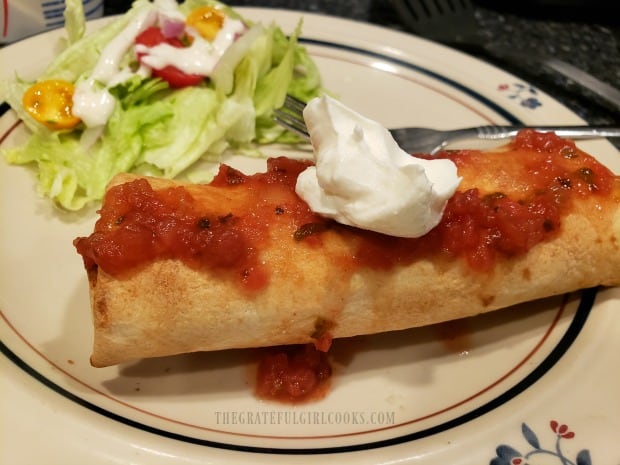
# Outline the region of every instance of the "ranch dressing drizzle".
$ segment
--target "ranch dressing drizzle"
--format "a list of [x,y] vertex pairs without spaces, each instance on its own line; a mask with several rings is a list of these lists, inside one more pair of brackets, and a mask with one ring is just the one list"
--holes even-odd
[[[72,113],[81,119],[87,127],[104,126],[114,110],[116,103],[115,98],[109,93],[108,88],[131,77],[133,73],[126,69],[120,70],[120,63],[123,57],[129,50],[134,43],[136,36],[149,27],[155,24],[157,17],[156,10],[148,9],[140,14],[103,49],[100,58],[88,79],[80,82],[76,85],[73,101]],[[144,76],[144,70],[139,69],[137,73]]]
[[236,37],[246,29],[241,21],[226,17],[221,30],[217,34],[213,42],[209,42],[197,34],[193,35],[193,41],[189,47],[181,48],[174,47],[166,43],[162,43],[150,48],[140,44],[136,45],[136,51],[145,54],[142,58],[142,62],[152,68],[159,69],[171,65],[187,74],[194,74],[208,76],[212,73],[219,60],[234,41]]

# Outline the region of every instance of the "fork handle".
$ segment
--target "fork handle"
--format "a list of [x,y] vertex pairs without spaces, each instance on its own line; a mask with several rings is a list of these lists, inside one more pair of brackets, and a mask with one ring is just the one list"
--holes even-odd
[[529,128],[541,132],[555,132],[558,136],[575,139],[602,138],[615,138],[620,137],[620,127],[608,126],[492,126],[481,126],[476,128],[478,138],[489,140],[499,140],[514,137],[520,129]]

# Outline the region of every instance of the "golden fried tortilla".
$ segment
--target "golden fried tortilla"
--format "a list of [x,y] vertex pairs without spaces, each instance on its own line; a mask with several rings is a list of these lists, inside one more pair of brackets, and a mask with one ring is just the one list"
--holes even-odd
[[[180,185],[210,218],[233,218],[248,215],[248,205],[259,203],[264,210],[278,213],[260,231],[254,262],[266,276],[265,282],[250,289],[236,273],[227,273],[225,265],[202,265],[172,256],[150,260],[122,273],[105,271],[99,263],[87,263],[94,328],[93,366],[101,367],[138,359],[191,352],[314,342],[327,336],[337,338],[411,328],[472,316],[527,301],[599,285],[612,286],[620,284],[620,184],[614,175],[568,141],[552,138],[554,146],[530,133],[528,141],[520,140],[494,152],[463,151],[440,154],[454,160],[463,179],[458,193],[478,194],[479,205],[490,206],[487,215],[500,215],[520,206],[531,212],[539,207],[536,198],[557,203],[557,220],[542,223],[538,242],[510,247],[489,233],[496,247],[482,263],[476,254],[450,252],[433,240],[411,252],[400,239],[380,238],[355,229],[326,223],[316,228],[296,224],[290,205],[283,209],[280,194],[257,201],[237,172],[228,172],[229,185],[188,185],[166,180],[122,175],[114,179],[108,189],[144,178],[156,192]],[[463,224],[463,241],[469,224],[463,216],[449,228],[453,236],[455,225]],[[388,255],[373,261],[372,253]]]

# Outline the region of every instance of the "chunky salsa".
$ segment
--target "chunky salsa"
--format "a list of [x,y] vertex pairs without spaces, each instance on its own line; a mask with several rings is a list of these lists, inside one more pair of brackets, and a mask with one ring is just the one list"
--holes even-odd
[[[453,160],[466,181],[449,201],[440,224],[425,236],[417,239],[397,238],[340,225],[314,214],[293,190],[298,175],[310,162],[281,158],[269,159],[267,172],[247,175],[223,164],[210,185],[169,187],[155,190],[144,178],[116,186],[108,190],[94,231],[90,236],[76,239],[75,246],[89,269],[96,267],[116,276],[154,260],[176,258],[193,267],[208,267],[237,280],[248,289],[259,290],[269,283],[269,265],[260,261],[260,250],[269,243],[271,228],[286,228],[289,242],[320,248],[322,235],[329,232],[343,236],[351,246],[348,257],[336,257],[350,269],[361,267],[388,269],[433,254],[463,258],[474,271],[489,271],[497,258],[517,256],[526,252],[538,243],[553,238],[561,226],[562,216],[571,209],[575,197],[596,196],[607,197],[613,188],[614,175],[592,157],[579,150],[574,143],[552,134],[523,130],[512,143],[510,154],[467,150],[442,152],[437,156]],[[218,194],[226,201],[211,202],[205,209],[205,197]],[[501,191],[495,190],[498,183],[506,187]]]
[[[158,259],[180,259],[193,268],[210,267],[222,274],[232,276],[249,289],[259,289],[268,283],[266,268],[260,263],[258,252],[268,241],[268,231],[271,224],[283,218],[294,228],[323,221],[295,196],[292,187],[297,176],[309,164],[281,158],[269,160],[267,173],[248,176],[224,164],[208,187],[210,191],[202,191],[201,186],[173,187],[154,189],[144,177],[112,187],[106,194],[94,232],[90,236],[76,239],[74,243],[88,270],[97,267],[115,277]],[[241,192],[241,196],[223,194],[226,204],[220,199],[211,202],[212,208],[205,209],[201,198],[223,190]]]
[[326,394],[332,374],[332,369],[326,353],[317,349],[314,344],[303,344],[270,348],[267,353],[262,356],[258,364],[255,391],[257,396],[263,399],[275,400],[282,402],[295,403],[312,400],[318,400],[322,394]]

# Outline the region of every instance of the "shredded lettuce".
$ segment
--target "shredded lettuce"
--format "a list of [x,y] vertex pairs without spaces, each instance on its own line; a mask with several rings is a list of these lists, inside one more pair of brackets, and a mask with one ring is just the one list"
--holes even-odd
[[[318,70],[306,51],[297,41],[302,24],[288,36],[275,24],[265,25],[256,24],[227,51],[212,78],[197,86],[171,90],[166,82],[156,78],[142,78],[135,75],[108,90],[118,101],[107,125],[100,129],[88,129],[79,124],[74,130],[54,131],[37,122],[22,108],[21,97],[32,83],[20,80],[0,81],[0,98],[8,103],[31,132],[29,139],[23,146],[0,149],[0,154],[11,164],[31,165],[36,167],[39,194],[50,198],[62,208],[76,210],[102,198],[108,181],[118,172],[132,172],[167,177],[176,177],[201,160],[217,161],[226,149],[249,150],[257,144],[300,142],[296,137],[274,124],[271,116],[274,109],[281,106],[287,92],[307,101],[323,92]],[[129,11],[95,32],[84,35],[84,15],[81,0],[67,0],[65,11],[68,45],[48,66],[39,79],[63,79],[74,83],[86,79],[98,60],[102,49],[145,9],[151,7],[150,0],[136,0]],[[178,7],[187,13],[196,7],[210,5],[223,9],[230,17],[239,18],[238,13],[222,3],[212,0],[187,0]],[[125,61],[130,62],[134,56],[128,56]]]
[[65,29],[67,33],[69,43],[71,44],[76,42],[84,36],[86,25],[86,20],[82,0],[65,0],[65,8],[64,13],[65,25]]

